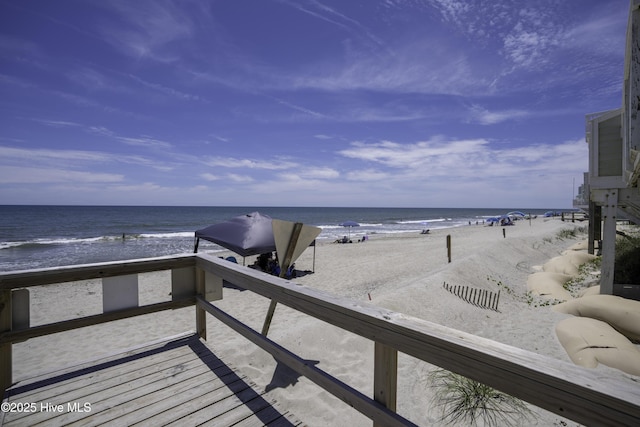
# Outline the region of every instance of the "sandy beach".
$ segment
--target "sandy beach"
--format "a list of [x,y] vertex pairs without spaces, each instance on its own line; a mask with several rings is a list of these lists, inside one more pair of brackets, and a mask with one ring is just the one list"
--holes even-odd
[[[367,242],[347,244],[326,243],[317,246],[314,270],[292,280],[296,283],[347,298],[372,304],[568,362],[570,358],[556,336],[555,325],[571,315],[552,310],[547,298],[527,294],[527,277],[542,270],[542,265],[585,238],[580,232],[575,238],[558,238],[559,230],[586,227],[586,223],[563,222],[558,219],[537,218],[530,222],[523,220],[510,227],[489,227],[476,224],[452,229],[434,230],[427,234],[371,235]],[[78,362],[195,328],[193,307],[140,317],[34,339],[14,345],[14,380]],[[340,425],[370,426],[369,420],[308,381],[278,367],[272,357],[208,316],[208,344],[222,359],[231,363],[310,426]],[[319,361],[317,366],[369,395],[373,386],[373,343],[278,304],[268,337],[308,360]],[[31,292],[32,325],[100,313],[102,300],[99,280],[42,287]],[[438,424],[439,412],[427,410],[433,393],[424,379],[434,367],[401,354],[399,358],[398,412],[419,425]],[[270,301],[256,295],[234,289],[225,289],[223,300],[214,303],[257,330],[261,328]],[[444,283],[500,292],[498,311],[475,307],[444,289]],[[140,305],[168,299],[170,288],[168,271],[140,276]],[[559,425],[560,417],[534,407],[535,415],[526,425]],[[297,270],[314,269],[314,251],[310,247],[296,262]],[[628,374],[601,364],[594,368],[605,377],[634,378]],[[446,235],[451,235],[452,259],[448,263]],[[247,266],[254,261],[246,258]]]

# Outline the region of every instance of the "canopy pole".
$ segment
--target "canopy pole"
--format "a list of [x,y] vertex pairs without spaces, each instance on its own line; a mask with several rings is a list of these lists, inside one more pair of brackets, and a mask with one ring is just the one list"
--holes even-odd
[[198,237],[195,238],[194,253],[197,253],[198,251],[199,242],[200,238]]
[[[286,250],[284,258],[281,265],[280,275],[281,279],[285,277],[290,265],[294,250],[300,234],[303,224],[298,222],[295,222],[289,243]],[[269,308],[263,325],[262,335],[267,336],[277,303],[277,301],[271,300]]]
[[270,303],[267,314],[265,318],[265,319],[262,330],[262,335],[267,336],[270,326],[275,310],[277,303],[277,301],[271,300]]

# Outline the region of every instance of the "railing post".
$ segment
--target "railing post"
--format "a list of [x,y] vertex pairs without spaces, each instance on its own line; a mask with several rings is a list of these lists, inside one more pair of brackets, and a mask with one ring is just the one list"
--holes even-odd
[[[195,267],[194,272],[194,277],[195,287],[193,292],[207,301],[212,301],[221,300],[223,297],[223,279],[210,273],[203,269]],[[196,332],[200,338],[206,340],[207,338],[207,320],[206,311],[197,304],[195,304],[196,326]]]
[[[196,303],[195,305],[196,311],[196,332],[200,338],[206,340],[206,311],[203,309]],[[206,299],[205,292],[205,271],[196,267],[196,294]]]
[[[396,411],[397,393],[397,350],[393,348],[375,341],[374,354],[374,400],[375,400],[394,412]],[[373,426],[377,427],[382,425],[374,420]]]
[[[12,342],[7,342],[0,345],[0,390],[3,396],[5,391],[12,385]],[[11,331],[12,325],[11,290],[7,289],[8,290],[0,290],[0,332],[2,333]]]

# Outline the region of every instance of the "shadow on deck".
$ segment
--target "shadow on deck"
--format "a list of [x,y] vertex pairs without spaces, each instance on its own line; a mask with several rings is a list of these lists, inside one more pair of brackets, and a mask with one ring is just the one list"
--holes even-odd
[[267,400],[254,384],[216,356],[197,336],[187,334],[152,343],[112,356],[18,382],[6,391],[0,425],[4,426],[44,424],[49,425],[96,425],[114,421],[119,425],[192,425],[209,424],[219,426],[296,426],[302,424],[291,414],[278,408],[275,402]]

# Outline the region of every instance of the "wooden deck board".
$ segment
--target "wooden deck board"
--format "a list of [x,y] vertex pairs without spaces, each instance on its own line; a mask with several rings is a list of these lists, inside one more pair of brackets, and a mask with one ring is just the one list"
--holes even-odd
[[[135,371],[138,367],[135,361],[147,355],[173,348],[179,349],[184,347],[186,342],[192,338],[193,333],[183,333],[174,336],[148,343],[128,349],[123,349],[116,353],[104,356],[83,362],[80,367],[76,364],[51,371],[37,374],[32,377],[20,379],[18,384],[14,385],[11,389],[12,392],[21,394],[23,396],[29,396],[29,390],[34,389],[39,392],[50,386],[55,388],[62,380],[72,382],[74,378],[76,379],[85,377],[85,373],[91,371],[92,374],[99,375],[102,370],[107,369],[114,364],[121,367],[124,372]],[[185,347],[184,354],[191,353]],[[171,353],[172,356],[167,356],[167,360],[175,354]],[[130,362],[125,364],[128,358]]]
[[[126,425],[133,425],[139,423],[155,424],[168,423],[180,418],[189,413],[198,410],[200,407],[210,405],[210,395],[218,394],[222,396],[218,400],[233,393],[225,385],[232,385],[229,378],[225,378],[218,382],[206,380],[196,385],[190,383],[185,385],[185,390],[174,396],[162,396],[147,406],[133,406],[137,402],[132,402],[132,405],[128,407],[128,413],[117,419]],[[243,378],[237,381],[243,382]]]
[[[268,404],[265,400],[253,402],[258,395],[255,390],[250,387],[246,387],[240,391],[235,391],[224,396],[215,393],[205,396],[204,401],[210,403],[206,406],[198,407],[196,410],[180,418],[176,419],[167,425],[175,426],[194,425],[201,425],[211,420],[215,425],[232,425],[237,421],[242,419],[242,412],[240,408],[243,403],[259,410],[263,408],[262,404]],[[226,423],[220,420],[228,413]]]
[[[77,366],[56,371],[49,375],[40,375],[18,382],[7,391],[5,402],[14,403],[37,404],[36,410],[32,413],[8,412],[0,422],[0,426],[44,425],[67,426],[92,426],[108,423],[120,425],[209,425],[224,426],[242,422],[244,426],[263,425],[295,426],[301,424],[297,419],[268,400],[257,387],[222,361],[194,335],[163,342],[158,342]],[[87,402],[91,411],[72,411],[75,402],[81,410]],[[56,406],[56,410],[45,410],[42,405],[48,402]]]
[[73,401],[83,397],[88,398],[99,391],[127,387],[135,388],[131,384],[143,380],[150,382],[155,378],[161,378],[184,367],[184,370],[196,367],[193,354],[186,354],[189,349],[180,349],[186,353],[178,357],[167,357],[166,361],[157,357],[143,361],[137,360],[120,367],[113,367],[94,373],[49,385],[41,390],[33,390],[27,393],[19,395],[19,399],[24,402],[37,401],[43,396],[56,395],[60,401]]
[[[33,423],[55,417],[58,423],[65,424],[90,415],[94,416],[111,407],[153,393],[165,393],[168,388],[177,381],[182,382],[206,374],[209,368],[201,363],[196,365],[199,360],[190,360],[188,363],[168,366],[163,370],[146,375],[133,376],[136,372],[126,375],[127,381],[119,381],[122,377],[116,368],[111,368],[96,378],[92,378],[92,382],[83,387],[66,391],[66,384],[62,383],[59,387],[52,388],[42,393],[31,394],[28,399],[19,399],[25,402],[41,402],[51,401],[57,404],[69,402],[90,402],[92,407],[91,414],[77,412],[73,413],[58,414],[49,412],[40,412],[30,417],[29,422]],[[158,362],[159,355],[155,355],[148,361],[154,365]],[[106,374],[111,374],[108,381],[103,380]],[[70,385],[77,385],[77,381]],[[47,400],[53,396],[54,400]],[[198,359],[194,354],[193,358]]]

